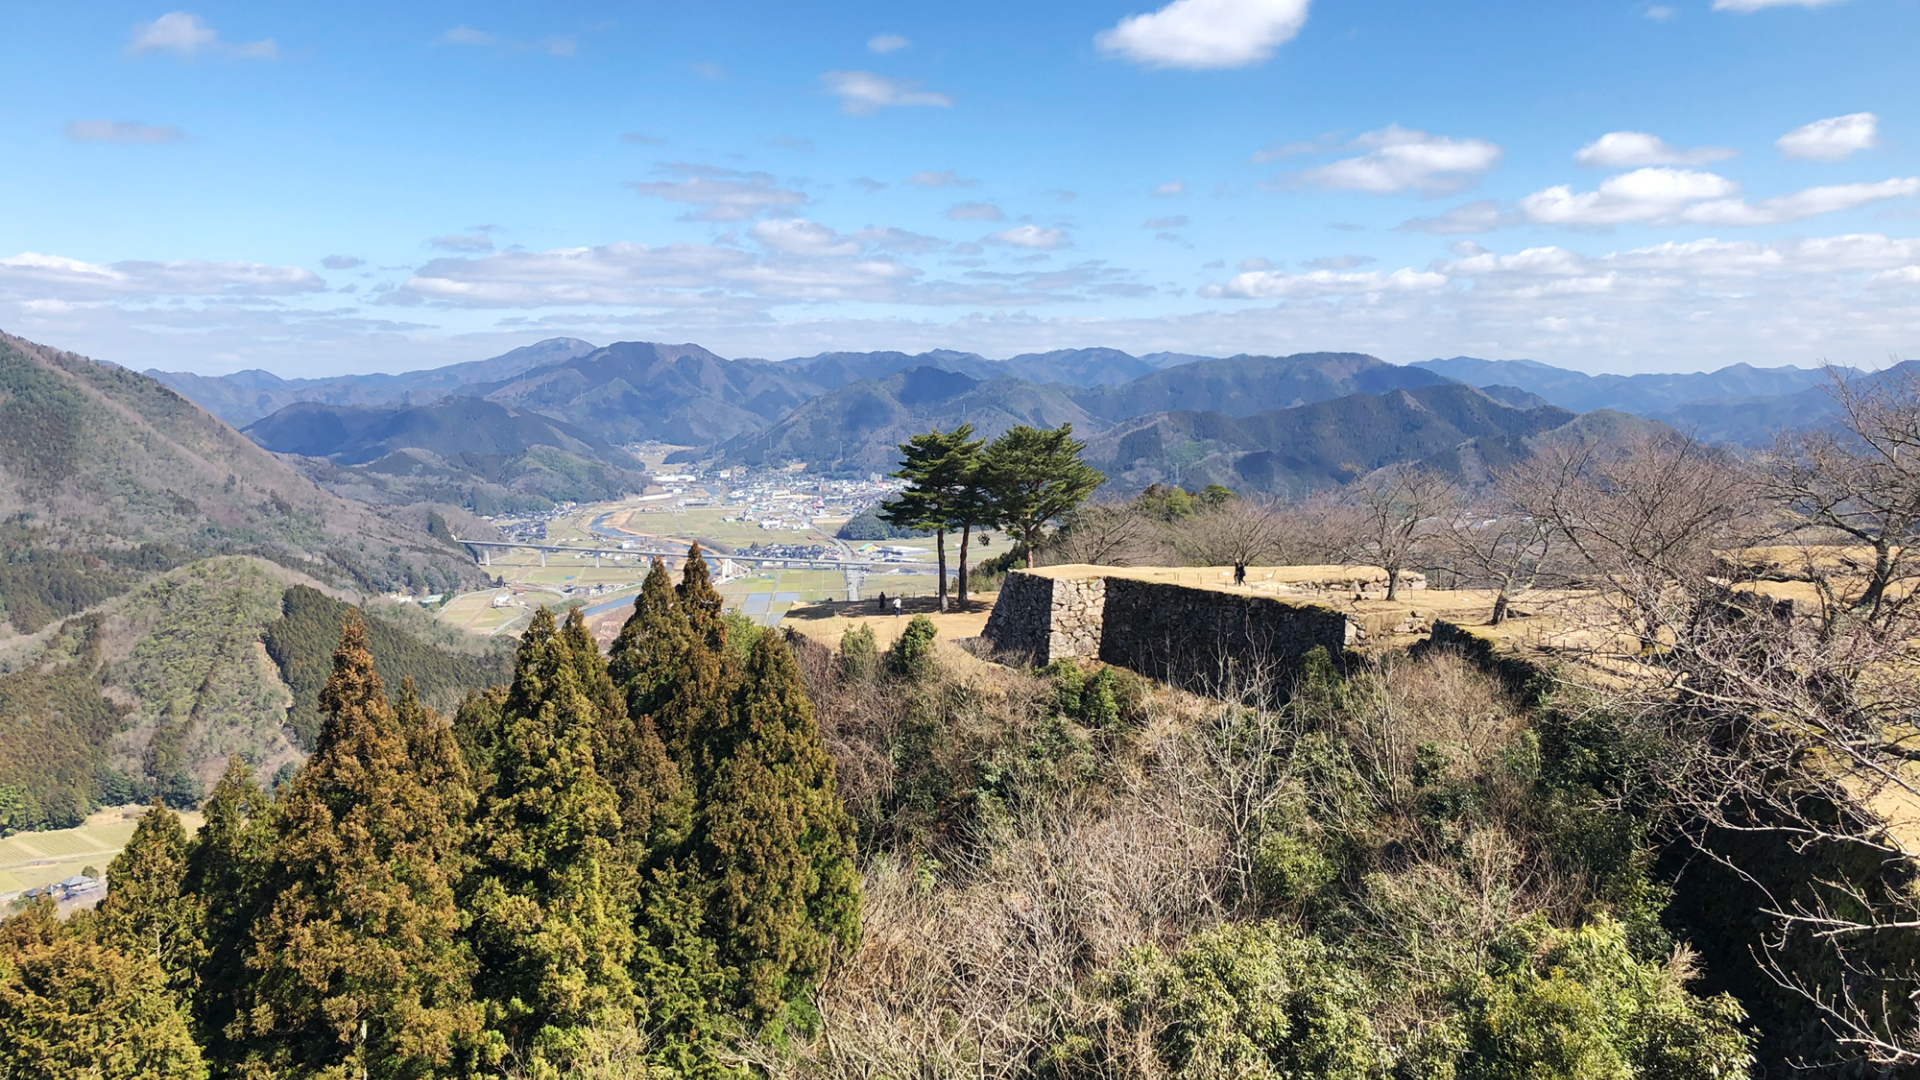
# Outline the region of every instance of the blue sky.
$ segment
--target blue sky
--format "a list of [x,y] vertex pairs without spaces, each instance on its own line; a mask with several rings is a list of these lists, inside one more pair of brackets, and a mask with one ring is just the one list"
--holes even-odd
[[1440,356],[1526,357],[1592,371],[1697,370],[1735,362],[1875,365],[1920,353],[1920,93],[1910,79],[1920,0],[1686,0],[1541,4],[1391,0],[1120,0],[1045,4],[385,4],[13,5],[0,16],[11,69],[0,129],[14,152],[0,175],[0,329],[136,367],[310,375],[414,368],[483,357],[548,335],[699,342],[725,355],[797,356],[829,349],[970,348],[991,356],[1090,345],[1214,354],[1356,349],[1401,362]]

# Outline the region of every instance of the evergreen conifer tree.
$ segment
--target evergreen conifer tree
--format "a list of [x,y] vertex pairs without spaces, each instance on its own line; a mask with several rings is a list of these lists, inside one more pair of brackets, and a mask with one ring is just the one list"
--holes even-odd
[[679,771],[667,754],[650,714],[632,711],[577,608],[570,614],[562,635],[572,656],[575,672],[595,706],[597,715],[592,742],[595,765],[619,797],[622,826],[622,844],[629,862],[637,868],[645,863],[649,849],[685,833],[673,823],[687,818]]
[[258,1067],[284,1077],[353,1074],[369,1077],[433,1076],[450,1062],[456,1049],[479,1032],[480,1010],[471,1000],[472,959],[460,936],[462,921],[452,889],[460,835],[449,828],[450,806],[468,795],[425,783],[410,755],[408,732],[386,698],[357,615],[349,615],[320,702],[325,720],[314,752],[276,813],[276,837],[266,884],[271,904],[256,925],[249,964],[257,976],[246,1026],[257,1041]]
[[152,956],[166,975],[167,984],[184,1008],[192,1002],[199,969],[205,954],[203,900],[185,891],[188,839],[177,815],[157,801],[140,821],[126,847],[110,862],[107,874],[108,891],[96,910],[97,930],[103,941],[130,954]]
[[631,715],[652,717],[660,712],[671,698],[691,643],[691,629],[663,561],[655,558],[636,598],[634,610],[614,642],[609,655],[609,677],[624,693]]
[[854,864],[853,824],[837,798],[832,760],[825,751],[796,661],[779,633],[767,633],[755,644],[723,743],[697,817],[694,852],[709,887],[708,922],[721,962],[731,970],[735,1007],[757,1022],[771,1021],[823,975],[835,948],[850,948],[858,935],[859,876]]
[[695,634],[704,639],[708,648],[724,652],[726,633],[722,617],[723,601],[713,584],[698,542],[690,546],[687,558],[683,563],[682,580],[676,591],[680,606]]
[[538,1073],[563,1068],[581,1053],[590,1029],[631,1026],[635,1007],[631,980],[633,871],[616,848],[621,828],[619,796],[595,768],[592,744],[603,717],[587,689],[582,686],[569,636],[552,632],[552,616],[543,609],[534,622],[543,639],[536,648],[523,647],[514,685],[509,691],[492,754],[492,779],[479,807],[475,831],[476,868],[466,897],[480,970],[474,989],[486,1002],[491,1043],[484,1065],[494,1065],[512,1054]]
[[195,1031],[201,1045],[215,1064],[230,1064],[240,1057],[239,1042],[229,1041],[229,1029],[237,1017],[251,976],[246,961],[253,925],[263,902],[262,880],[268,866],[273,844],[272,806],[247,764],[235,755],[203,808],[203,825],[187,848],[184,890],[202,905],[204,950],[197,974],[198,987],[192,1004]]
[[0,1076],[14,1080],[206,1080],[207,1068],[156,956],[121,949],[100,932],[99,920],[82,918],[62,926],[49,899],[41,898],[26,910],[0,924]]

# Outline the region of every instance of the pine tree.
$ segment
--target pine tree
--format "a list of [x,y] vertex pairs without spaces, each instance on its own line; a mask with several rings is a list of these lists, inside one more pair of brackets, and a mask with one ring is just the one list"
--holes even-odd
[[97,919],[81,919],[62,927],[49,900],[44,898],[0,925],[0,1075],[13,1080],[206,1080],[207,1070],[181,1007],[167,988],[165,974],[154,955],[123,951],[98,933]]
[[1086,444],[1073,439],[1071,424],[1064,424],[1056,430],[1039,430],[1024,424],[1008,430],[985,449],[979,474],[992,518],[1021,540],[1027,568],[1033,567],[1033,560],[1047,523],[1065,516],[1098,489],[1106,477],[1080,459]]
[[344,1069],[368,1077],[433,1076],[479,1028],[480,1010],[470,1001],[471,958],[460,936],[462,922],[451,880],[460,841],[448,803],[470,796],[426,783],[409,755],[408,732],[385,697],[358,616],[349,614],[320,703],[324,717],[317,747],[276,813],[276,837],[266,886],[271,905],[256,925],[249,963],[257,978],[246,1026],[257,1041],[258,1066],[281,1076],[339,1075]]
[[96,923],[101,939],[131,954],[152,956],[166,975],[167,985],[184,1007],[194,999],[199,966],[205,958],[204,901],[186,891],[188,839],[178,817],[157,800],[137,826],[125,849],[110,862],[107,875],[108,892],[97,908]]
[[631,714],[653,716],[670,700],[691,642],[691,629],[662,559],[655,558],[636,598],[634,610],[613,643],[609,656],[609,677],[624,693]]
[[725,652],[726,632],[722,617],[723,601],[711,581],[710,572],[697,542],[690,546],[687,558],[683,564],[683,582],[675,588],[679,604],[695,634],[704,640],[708,648],[721,652]]
[[825,751],[794,655],[778,633],[767,633],[756,644],[735,704],[724,755],[719,757],[699,809],[693,850],[709,887],[708,924],[722,963],[732,970],[735,1006],[757,1022],[768,1022],[822,977],[835,948],[851,948],[858,934],[859,878],[854,862],[853,825],[837,798],[832,760]]
[[552,617],[543,609],[535,621],[549,631],[538,648],[524,648],[493,752],[493,777],[478,811],[474,848],[477,864],[466,899],[480,971],[474,989],[486,1002],[491,1041],[488,1066],[512,1053],[543,1071],[563,1066],[579,1053],[590,1028],[631,1026],[635,1007],[631,980],[633,871],[615,849],[621,826],[619,796],[595,769],[591,743],[601,714],[580,680],[567,636],[551,634]]
[[270,861],[273,843],[272,805],[244,761],[235,755],[203,808],[203,825],[187,848],[184,890],[202,905],[204,953],[200,961],[193,1010],[195,1032],[212,1061],[230,1064],[240,1056],[240,1044],[229,1040],[229,1029],[237,1017],[251,977],[245,961],[254,924],[263,903],[262,881]]
[[576,673],[595,705],[597,713],[592,742],[595,765],[619,797],[622,825],[622,845],[636,869],[646,862],[648,850],[685,832],[674,824],[687,818],[679,770],[668,756],[650,714],[633,712],[577,608],[570,615],[562,635],[572,655]]
[[950,528],[963,528],[961,575],[964,584],[965,538],[981,517],[982,507],[973,495],[984,440],[973,440],[973,425],[963,423],[950,432],[933,431],[917,435],[897,447],[902,456],[900,468],[888,475],[908,481],[909,487],[881,511],[882,518],[899,528],[934,530],[939,574],[938,594],[941,607],[944,611],[947,593],[946,531]]

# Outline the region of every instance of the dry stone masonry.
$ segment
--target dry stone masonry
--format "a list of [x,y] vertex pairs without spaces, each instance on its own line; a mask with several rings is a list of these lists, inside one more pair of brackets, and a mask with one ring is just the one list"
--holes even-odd
[[1323,647],[1335,655],[1369,636],[1363,621],[1326,604],[1144,580],[1087,568],[1085,574],[1009,573],[983,634],[996,650],[1043,665],[1065,657],[1097,659],[1180,685],[1210,686],[1256,676],[1285,677],[1312,648]]

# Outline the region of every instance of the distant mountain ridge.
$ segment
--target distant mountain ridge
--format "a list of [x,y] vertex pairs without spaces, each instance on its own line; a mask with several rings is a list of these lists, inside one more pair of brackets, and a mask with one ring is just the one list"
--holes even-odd
[[1594,376],[1527,360],[1490,361],[1467,357],[1423,361],[1412,365],[1491,390],[1495,384],[1518,388],[1560,406],[1580,411],[1611,409],[1657,420],[1705,441],[1759,447],[1771,443],[1781,431],[1830,424],[1839,410],[1830,390],[1832,376],[1870,382],[1897,371],[1920,370],[1912,360],[1877,373],[1850,368],[1756,368],[1743,362],[1710,372]]
[[1389,390],[1383,393],[1357,392],[1302,405],[1236,416],[1214,411],[1183,410],[1153,414],[1118,423],[1090,439],[1087,456],[1120,491],[1140,490],[1153,483],[1174,483],[1194,490],[1216,482],[1234,489],[1297,497],[1340,485],[1388,465],[1420,461],[1475,481],[1485,472],[1528,455],[1527,440],[1577,421],[1577,413],[1546,404],[1516,409],[1475,388],[1451,383]]
[[551,338],[488,359],[396,374],[371,374],[287,380],[262,370],[252,369],[223,376],[210,376],[150,369],[143,373],[168,385],[238,429],[296,402],[315,402],[333,405],[381,405],[395,402],[424,403],[453,394],[465,386],[498,381],[593,350],[593,344],[574,338]]

